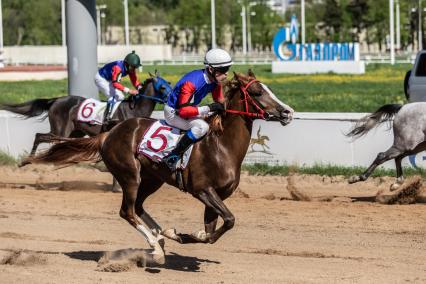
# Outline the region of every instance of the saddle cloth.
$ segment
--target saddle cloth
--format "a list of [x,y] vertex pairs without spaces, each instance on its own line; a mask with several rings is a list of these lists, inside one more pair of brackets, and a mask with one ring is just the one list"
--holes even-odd
[[[181,130],[177,128],[173,127],[169,125],[163,120],[159,120],[152,124],[150,128],[145,132],[142,140],[138,147],[138,154],[142,154],[146,156],[155,162],[159,162],[173,150],[177,144],[181,135]],[[188,149],[183,155],[183,157],[178,164],[178,168],[184,169],[188,162],[192,151],[193,145],[191,145]]]
[[[83,101],[80,106],[77,115],[77,120],[81,122],[92,124],[102,125],[103,123],[104,114],[106,109],[106,102],[102,102],[91,98]],[[114,105],[111,116],[112,117],[117,109],[121,102],[122,101],[117,101]]]

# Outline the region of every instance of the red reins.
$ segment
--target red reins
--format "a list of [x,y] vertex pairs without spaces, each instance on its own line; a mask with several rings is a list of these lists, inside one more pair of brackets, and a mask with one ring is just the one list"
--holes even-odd
[[[250,81],[244,86],[240,86],[240,90],[241,90],[245,98],[240,101],[244,102],[245,110],[246,111],[231,110],[228,109],[224,111],[228,113],[229,113],[245,115],[251,117],[259,118],[267,120],[266,119],[266,113],[258,104],[249,94],[248,91],[247,91],[250,85],[256,82],[260,82],[256,79],[254,79]],[[248,111],[249,103],[253,106],[254,106],[257,112],[250,112]]]

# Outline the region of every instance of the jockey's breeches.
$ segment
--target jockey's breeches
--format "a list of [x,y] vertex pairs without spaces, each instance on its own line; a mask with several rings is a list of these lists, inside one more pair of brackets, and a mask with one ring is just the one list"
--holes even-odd
[[104,78],[97,72],[95,76],[95,83],[99,90],[108,98],[114,97],[115,101],[120,101],[124,100],[125,96],[124,96],[123,92],[115,88],[112,84],[112,82],[110,82]]
[[165,104],[164,111],[164,116],[166,121],[169,125],[174,126],[180,129],[185,130],[191,130],[192,135],[197,139],[199,139],[206,135],[209,129],[209,125],[204,119],[200,118],[194,118],[186,119],[182,118],[177,114],[175,109]]

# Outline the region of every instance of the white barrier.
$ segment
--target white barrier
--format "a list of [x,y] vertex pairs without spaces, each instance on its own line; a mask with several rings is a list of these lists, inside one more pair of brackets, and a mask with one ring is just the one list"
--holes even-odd
[[[66,47],[60,46],[8,46],[3,48],[4,52],[3,56],[5,64],[14,65],[26,64],[57,65],[67,65],[67,51]],[[147,60],[171,60],[172,56],[172,49],[171,45],[132,45],[128,46],[120,45],[111,45],[103,46],[98,46],[98,61],[100,65],[111,61],[120,59],[133,50],[140,56],[142,61]]]
[[[365,114],[361,113],[296,113],[294,122],[284,127],[278,122],[267,122],[259,120],[255,121],[252,132],[253,142],[250,146],[245,161],[247,163],[261,162],[274,165],[279,164],[293,164],[301,166],[311,166],[317,163],[345,166],[369,166],[378,153],[387,149],[393,142],[392,130],[387,132],[387,125],[383,124],[360,139],[352,141],[343,135],[350,129],[354,120],[361,118]],[[2,134],[0,141],[0,149],[16,157],[31,150],[35,132],[49,132],[48,120],[40,122],[35,119],[24,120],[8,112],[0,111],[0,130]],[[411,159],[411,163],[407,158],[403,160],[403,165],[411,165],[415,163],[419,166],[424,166],[424,151]],[[162,111],[157,111],[153,113],[153,118],[162,118]],[[394,168],[394,164],[392,160],[383,165],[388,168]]]
[[308,74],[325,73],[332,72],[338,74],[365,74],[365,61],[272,61],[272,73],[302,74]]

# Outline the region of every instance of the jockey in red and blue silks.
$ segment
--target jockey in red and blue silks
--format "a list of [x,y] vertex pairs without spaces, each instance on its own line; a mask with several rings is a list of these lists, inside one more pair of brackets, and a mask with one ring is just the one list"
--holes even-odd
[[[126,56],[124,60],[115,61],[107,64],[100,68],[95,77],[95,83],[100,91],[108,98],[107,108],[105,112],[105,120],[111,120],[110,116],[115,102],[122,101],[125,97],[123,92],[132,95],[137,95],[142,86],[137,78],[136,69],[141,66],[141,62],[139,56],[134,51]],[[132,85],[138,90],[132,90],[124,86],[120,82],[122,77],[128,76],[129,75]]]
[[[207,52],[204,61],[205,69],[191,71],[182,77],[175,86],[164,108],[164,115],[165,119],[168,124],[187,131],[179,141],[175,149],[167,156],[162,159],[173,172],[176,168],[176,165],[182,155],[191,145],[205,136],[209,129],[209,124],[203,119],[210,114],[224,110],[224,100],[221,83],[226,79],[229,68],[233,63],[230,55],[224,49],[212,49]],[[197,106],[208,93],[212,93],[214,102],[206,106]]]

